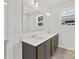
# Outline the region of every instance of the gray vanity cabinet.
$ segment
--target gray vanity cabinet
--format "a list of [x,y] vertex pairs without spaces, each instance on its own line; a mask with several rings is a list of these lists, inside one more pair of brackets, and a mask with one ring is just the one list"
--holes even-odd
[[49,40],[39,46],[38,47],[38,59],[51,59],[51,43],[49,42],[51,42],[50,38]]
[[52,37],[51,40],[51,55],[53,55],[55,49],[54,48],[54,37]]
[[59,35],[58,34],[54,36],[54,49],[55,51],[58,47],[58,37]]
[[49,39],[46,43],[46,59],[51,59],[51,42],[50,44],[51,40]]
[[38,59],[45,59],[45,43],[44,43],[39,46],[37,48],[38,53],[36,54],[38,55],[37,58]]
[[58,46],[58,34],[54,36],[41,44],[37,46],[35,46],[28,44],[24,42],[22,42],[22,59],[51,59],[51,55],[53,55],[53,54],[57,48]]
[[22,59],[36,59],[36,48],[33,46],[24,42],[22,42]]
[[58,47],[58,37],[59,35],[58,34],[56,35],[55,36],[51,38],[51,44],[52,42],[51,47],[52,54],[51,52],[52,56],[53,54]]
[[51,59],[51,55],[50,44],[50,38],[49,40],[36,47],[35,47],[24,42],[22,42],[22,47],[23,45],[22,50],[22,55],[23,55],[22,59]]

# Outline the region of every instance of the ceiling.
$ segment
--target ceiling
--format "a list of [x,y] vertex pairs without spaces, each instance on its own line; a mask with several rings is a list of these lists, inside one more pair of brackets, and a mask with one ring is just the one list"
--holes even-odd
[[[59,8],[66,4],[69,4],[74,3],[74,0],[34,0],[37,1],[39,4],[39,9],[44,11],[48,11],[45,9],[52,9]],[[24,2],[25,3],[31,6],[33,6],[32,3],[33,0],[23,0]],[[32,8],[32,10],[33,10],[33,9]]]
[[58,7],[56,6],[61,6],[65,4],[75,3],[74,2],[74,0],[38,0],[45,4],[49,6],[50,7],[56,7],[54,6]]
[[[70,2],[74,3],[75,0],[34,0],[37,1],[40,3],[49,7],[54,7],[57,6],[55,7],[60,6],[67,3],[72,3]],[[31,4],[33,0],[23,0],[25,1],[30,4]]]

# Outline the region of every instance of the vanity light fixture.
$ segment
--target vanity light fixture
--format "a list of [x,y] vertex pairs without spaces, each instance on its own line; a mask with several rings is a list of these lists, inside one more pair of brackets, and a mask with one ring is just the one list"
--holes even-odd
[[37,1],[35,4],[36,8],[40,7],[39,6],[39,3]]
[[35,4],[35,0],[32,0],[32,4]]
[[32,0],[32,6],[33,4],[35,8],[38,9],[39,4],[36,0]]

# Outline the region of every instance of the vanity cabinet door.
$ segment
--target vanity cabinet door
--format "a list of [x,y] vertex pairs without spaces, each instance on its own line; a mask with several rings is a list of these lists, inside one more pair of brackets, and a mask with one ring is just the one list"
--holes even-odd
[[49,40],[45,42],[39,46],[38,47],[38,59],[51,59],[51,50],[50,46],[51,48],[50,38]]
[[51,59],[51,47],[50,38],[46,43],[45,52],[46,50],[46,59]]
[[51,52],[52,51],[51,55],[53,55],[58,46],[58,34],[56,35],[55,36],[51,38],[51,48],[52,46],[51,50],[52,48]]
[[45,59],[45,43],[41,44],[41,45],[37,47],[38,52],[37,53],[37,59]]
[[36,47],[35,47],[24,42],[22,42],[22,59],[36,59]]
[[56,50],[58,47],[58,37],[59,35],[58,34],[54,36],[54,49]]
[[51,40],[51,55],[53,55],[55,49],[54,48],[54,37],[52,37]]

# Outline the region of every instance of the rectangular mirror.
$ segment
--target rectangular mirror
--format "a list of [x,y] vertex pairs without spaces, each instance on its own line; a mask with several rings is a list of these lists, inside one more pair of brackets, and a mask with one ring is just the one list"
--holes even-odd
[[44,26],[43,27],[44,24],[44,15],[45,17],[44,13],[43,13],[35,8],[30,2],[30,1],[23,0],[22,5],[22,14],[23,12],[22,16],[23,20],[22,18],[22,31],[23,33],[35,31],[44,30],[44,27],[43,29]]

